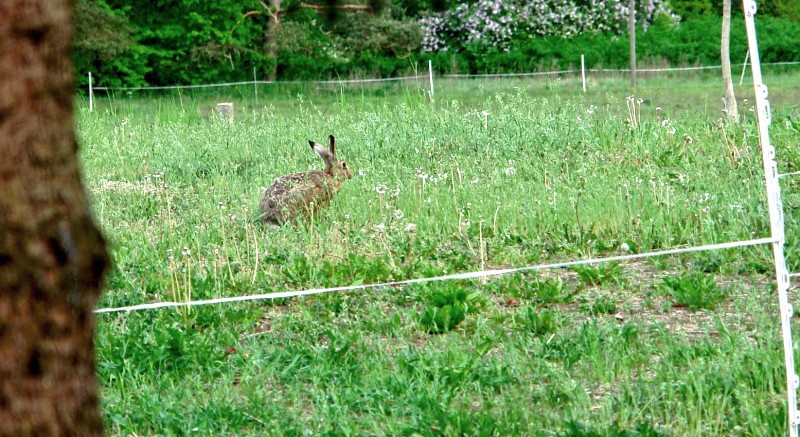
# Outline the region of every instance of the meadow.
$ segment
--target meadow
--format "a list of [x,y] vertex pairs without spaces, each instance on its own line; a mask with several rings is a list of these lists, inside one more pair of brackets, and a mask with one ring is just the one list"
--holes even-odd
[[[632,97],[623,78],[594,81],[584,96],[577,78],[438,80],[434,102],[424,94],[425,82],[361,86],[290,86],[259,90],[258,102],[248,86],[204,92],[119,95],[98,99],[95,113],[78,101],[78,127],[84,171],[99,222],[109,238],[115,263],[99,308],[395,281],[486,269],[514,267],[767,237],[769,227],[751,87],[737,87],[743,121],[738,125],[722,121],[717,77],[701,75],[644,79]],[[752,247],[522,273],[483,279],[440,282],[233,304],[98,315],[97,362],[106,427],[110,435],[632,435],[780,435],[786,428],[785,376],[770,247]],[[338,154],[356,173],[318,216],[280,228],[257,222],[257,204],[264,189],[279,175],[321,167],[305,140],[322,141],[335,134]],[[773,112],[771,132],[783,172],[800,170],[798,73],[767,73]],[[783,179],[790,271],[798,271],[797,180]],[[214,102],[234,101],[236,120],[231,125],[214,116]]]

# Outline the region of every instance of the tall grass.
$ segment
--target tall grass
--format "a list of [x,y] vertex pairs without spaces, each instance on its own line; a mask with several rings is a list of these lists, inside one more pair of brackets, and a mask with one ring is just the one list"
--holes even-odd
[[[476,89],[442,94],[432,105],[415,89],[373,97],[344,90],[320,99],[301,94],[238,107],[233,126],[216,119],[209,99],[162,98],[147,102],[101,102],[99,112],[79,116],[83,165],[98,216],[111,241],[115,264],[102,307],[157,301],[200,299],[314,287],[390,281],[486,268],[753,238],[769,233],[759,152],[754,118],[735,126],[718,120],[715,114],[676,109],[674,96],[645,95],[567,96],[554,81],[538,95],[519,87],[475,97]],[[769,287],[770,255],[765,247],[615,266],[611,269],[505,277],[487,282],[457,282],[214,307],[101,316],[98,359],[109,431],[122,434],[336,434],[483,435],[601,433],[638,429],[671,435],[774,434],[784,427],[783,378],[777,310]],[[356,172],[320,216],[279,228],[257,223],[258,198],[276,176],[321,167],[305,140],[322,141],[329,133],[337,137],[337,152]],[[689,270],[709,277],[724,300],[708,307],[675,305],[663,278]],[[791,144],[800,124],[791,110],[773,120],[773,139],[781,151]],[[798,200],[789,182],[784,202],[791,211]],[[780,156],[790,169],[797,164],[796,151]]]

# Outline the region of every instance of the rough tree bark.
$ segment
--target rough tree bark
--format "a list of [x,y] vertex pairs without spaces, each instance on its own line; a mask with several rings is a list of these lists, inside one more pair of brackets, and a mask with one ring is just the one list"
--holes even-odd
[[269,0],[269,5],[266,5],[263,1],[259,1],[267,13],[269,17],[264,46],[264,51],[271,59],[275,60],[275,64],[273,64],[267,73],[268,79],[272,81],[276,80],[277,76],[278,42],[278,37],[280,29],[280,13],[282,0]]
[[97,398],[93,339],[95,322],[93,310],[108,262],[104,239],[95,224],[81,180],[73,121],[74,80],[70,56],[72,2],[68,0],[3,0],[0,7],[0,436],[100,435],[104,432]]
[[739,119],[738,108],[735,96],[732,78],[730,56],[729,50],[730,40],[731,1],[732,0],[723,0],[723,13],[721,39],[721,59],[722,75],[724,90],[723,106],[729,120],[738,123]]

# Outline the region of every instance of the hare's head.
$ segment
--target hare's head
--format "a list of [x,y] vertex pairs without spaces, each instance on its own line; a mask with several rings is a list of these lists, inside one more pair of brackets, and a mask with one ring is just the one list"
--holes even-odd
[[313,141],[309,140],[309,144],[313,149],[325,163],[324,173],[338,180],[344,180],[352,178],[353,173],[349,166],[343,161],[336,159],[335,150],[335,140],[333,134],[329,138],[329,146],[327,150],[323,147]]

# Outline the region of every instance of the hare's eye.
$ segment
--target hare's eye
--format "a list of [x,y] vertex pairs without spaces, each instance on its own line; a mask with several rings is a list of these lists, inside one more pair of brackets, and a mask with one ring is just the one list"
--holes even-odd
[[347,164],[345,162],[341,162],[343,163],[341,164],[343,169],[347,169]]

